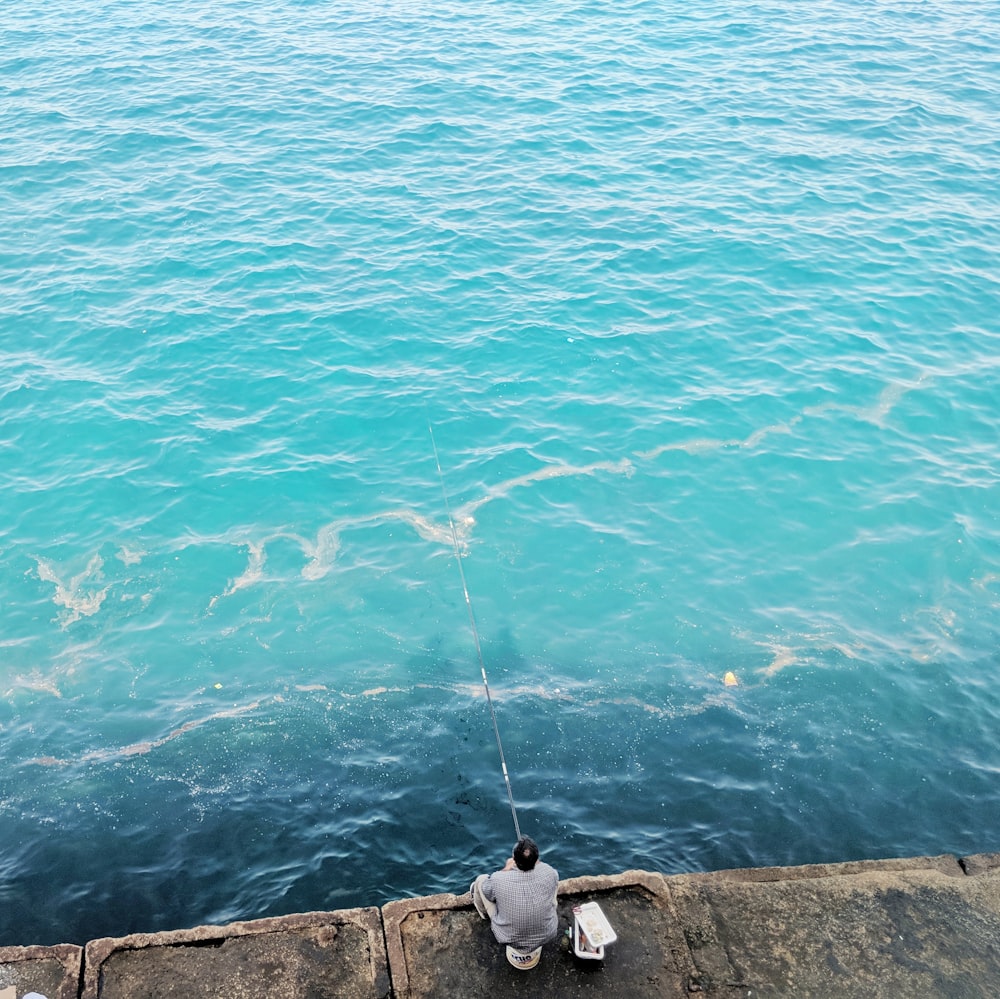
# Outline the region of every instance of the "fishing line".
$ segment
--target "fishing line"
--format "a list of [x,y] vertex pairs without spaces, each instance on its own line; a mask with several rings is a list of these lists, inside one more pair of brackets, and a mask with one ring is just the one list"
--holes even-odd
[[428,420],[428,426],[451,535],[456,563],[458,567],[475,647],[481,671],[482,680],[486,695],[495,736],[503,775],[517,839],[521,837],[515,805],[496,715],[485,667],[477,626],[462,564],[461,553],[455,526],[451,512],[432,425]]

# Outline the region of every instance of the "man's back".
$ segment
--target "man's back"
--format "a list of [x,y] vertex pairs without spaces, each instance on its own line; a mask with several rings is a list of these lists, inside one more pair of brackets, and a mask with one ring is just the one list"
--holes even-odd
[[531,870],[525,871],[516,868],[498,871],[486,878],[482,888],[484,896],[497,904],[497,913],[490,919],[494,935],[499,942],[525,949],[534,949],[554,938],[558,931],[556,900],[558,873],[548,864],[539,860]]

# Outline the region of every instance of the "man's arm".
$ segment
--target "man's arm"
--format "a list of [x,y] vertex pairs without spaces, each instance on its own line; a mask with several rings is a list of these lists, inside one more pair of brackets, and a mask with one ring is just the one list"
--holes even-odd
[[513,857],[509,857],[502,869],[487,877],[481,884],[481,890],[485,898],[494,903],[497,901],[494,886],[491,879],[497,874],[515,869],[515,864]]

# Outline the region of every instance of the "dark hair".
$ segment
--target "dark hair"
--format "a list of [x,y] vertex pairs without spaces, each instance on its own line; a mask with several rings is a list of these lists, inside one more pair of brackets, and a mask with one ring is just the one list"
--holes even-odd
[[521,836],[513,849],[513,856],[516,866],[523,871],[529,871],[533,869],[539,857],[539,853],[538,848],[534,841],[528,836]]

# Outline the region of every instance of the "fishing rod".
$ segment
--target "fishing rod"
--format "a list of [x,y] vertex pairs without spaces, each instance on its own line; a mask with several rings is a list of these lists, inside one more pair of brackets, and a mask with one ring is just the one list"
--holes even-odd
[[428,426],[451,535],[455,560],[458,567],[475,647],[481,671],[482,680],[486,695],[495,736],[503,775],[517,839],[521,838],[517,814],[494,706],[491,694],[474,613],[462,564],[461,553],[456,530],[449,503],[432,424],[428,420]]

